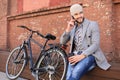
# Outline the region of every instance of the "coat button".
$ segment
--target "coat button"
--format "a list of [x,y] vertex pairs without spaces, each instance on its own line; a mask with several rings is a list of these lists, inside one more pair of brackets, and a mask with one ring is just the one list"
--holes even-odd
[[88,47],[90,46],[89,44]]
[[90,38],[91,38],[91,36],[87,36]]

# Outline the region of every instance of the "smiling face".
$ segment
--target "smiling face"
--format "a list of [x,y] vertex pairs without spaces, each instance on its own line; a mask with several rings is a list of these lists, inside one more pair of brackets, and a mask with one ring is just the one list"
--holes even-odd
[[83,12],[77,12],[79,13],[75,13],[73,16],[75,20],[79,23],[82,23],[84,18]]

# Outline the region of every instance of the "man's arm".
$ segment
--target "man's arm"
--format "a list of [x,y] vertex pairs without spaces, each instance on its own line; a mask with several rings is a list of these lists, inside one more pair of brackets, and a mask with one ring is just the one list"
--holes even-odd
[[60,38],[60,44],[66,44],[70,39],[70,32],[64,32]]
[[67,27],[65,31],[62,36],[61,35],[60,42],[61,44],[65,44],[70,40],[70,36],[71,30],[72,30],[74,26],[74,22],[75,20],[71,18],[72,19],[68,22]]

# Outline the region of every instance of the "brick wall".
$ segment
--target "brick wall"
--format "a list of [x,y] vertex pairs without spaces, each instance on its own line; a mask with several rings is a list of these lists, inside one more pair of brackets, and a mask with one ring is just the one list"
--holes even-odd
[[7,17],[6,19],[7,11],[7,0],[2,1],[4,0],[0,0],[0,50],[5,50],[7,47]]
[[[14,18],[21,17],[22,15],[22,18],[19,18],[15,20],[13,18],[11,21],[12,15],[9,19],[9,34],[8,32],[9,37],[8,38],[9,48],[12,48],[16,46],[20,42],[18,38],[21,35],[19,34],[23,34],[21,29],[17,29],[16,26],[19,24],[23,24],[29,26],[34,29],[36,29],[45,34],[49,32],[50,33],[52,33],[58,36],[57,40],[55,41],[59,41],[59,38],[61,34],[62,34],[66,27],[67,23],[67,22],[70,18],[69,10],[68,10],[64,12],[60,12],[57,8],[54,10],[52,10],[48,8],[40,9],[35,11],[31,11],[27,13],[27,12],[17,16],[14,16]],[[81,3],[83,3],[83,6],[87,6],[84,9],[84,13],[85,15],[88,19],[97,21],[99,23],[101,35],[101,47],[105,54],[111,60],[114,52],[113,45],[111,37],[112,24],[111,20],[112,14],[112,5],[111,0],[104,1],[104,0],[100,1],[102,0],[91,1],[85,0],[81,0],[81,2],[80,2],[77,0],[71,0],[70,4],[78,2]],[[17,44],[14,44],[15,40]],[[57,11],[59,12],[54,12]],[[16,32],[17,30],[17,34]],[[64,8],[63,9],[64,11]],[[52,11],[49,11],[50,10]],[[48,29],[49,28],[51,29]],[[58,33],[59,32],[61,33]]]
[[[59,40],[59,38],[63,31],[65,30],[66,26],[66,21],[70,19],[69,8],[63,12],[62,12],[68,3],[70,4],[77,3],[75,2],[83,3],[83,5],[87,7],[84,8],[84,13],[86,17],[92,20],[94,20],[98,22],[100,27],[101,37],[101,47],[107,57],[111,60],[115,57],[112,56],[117,56],[117,60],[118,58],[119,60],[119,44],[118,46],[116,42],[118,42],[119,38],[118,36],[119,34],[119,27],[113,27],[112,18],[113,20],[112,9],[112,5],[113,7],[111,0],[106,0],[108,1],[102,0],[91,1],[85,0],[80,0],[82,1],[76,0],[66,0],[66,1],[66,5],[63,0],[61,0],[61,4],[62,2],[64,3],[64,6],[63,3],[61,7],[62,8],[60,12],[56,6],[56,9],[54,3],[50,3],[46,6],[54,6],[53,9],[49,8],[41,9],[35,11],[23,12],[22,13],[22,14],[17,15],[17,11],[19,10],[19,7],[23,7],[20,5],[24,5],[22,3],[18,5],[17,6],[18,2],[13,0],[7,2],[7,0],[3,1],[1,0],[0,2],[1,2],[0,4],[2,12],[0,12],[0,24],[2,25],[0,31],[0,40],[2,41],[0,45],[1,50],[5,50],[9,48],[11,49],[21,43],[20,37],[24,35],[26,31],[17,28],[15,27],[19,24],[23,24],[29,26],[30,26],[30,28],[36,29],[40,31],[44,34],[49,33],[47,32],[55,34],[58,37],[56,41],[57,43]],[[116,9],[119,9],[119,6],[115,6],[115,11],[113,11],[117,14],[114,15],[120,15],[117,13],[115,12],[116,11],[119,11]],[[7,21],[6,15],[14,15],[8,17],[8,24]],[[117,18],[119,19],[119,17],[115,16],[115,18],[117,22]],[[119,20],[118,22],[116,25],[117,26],[119,25]],[[50,26],[52,28],[48,30],[47,30]],[[114,29],[115,29],[115,32],[111,33]],[[59,30],[61,32],[58,34]],[[113,37],[116,35],[117,35],[117,37]],[[11,18],[15,18],[16,19],[11,19]],[[16,41],[16,44],[13,43]],[[56,3],[57,5],[57,1],[55,1]],[[48,1],[51,2],[53,1]],[[25,6],[25,1],[24,4]],[[20,0],[22,1],[24,0]],[[60,5],[59,3],[58,5]],[[55,7],[55,11],[54,9]],[[10,4],[7,4],[8,3]],[[10,7],[7,7],[8,6]],[[52,11],[49,11],[50,10]],[[61,29],[63,30],[60,30]],[[111,35],[112,34],[114,35]],[[117,52],[117,55],[116,54]]]
[[[44,10],[36,11],[38,12],[33,12],[32,14],[28,13],[22,14],[21,15],[8,17],[9,23],[9,29],[8,38],[9,48],[11,49],[13,48],[22,42],[22,39],[23,41],[25,37],[26,39],[26,34],[30,32],[27,32],[26,30],[15,27],[18,25],[25,25],[32,29],[37,30],[43,34],[51,33],[56,36],[57,36],[57,39],[55,41],[57,44],[59,41],[60,35],[62,34],[65,29],[67,24],[66,23],[70,16],[68,12],[62,12],[61,14],[61,11],[64,11],[62,10],[66,11],[66,9],[64,10],[64,8],[62,8],[59,10],[56,8],[52,8],[54,9],[45,9],[48,10],[52,10],[47,12],[45,11],[44,13]],[[36,39],[40,42],[40,41],[44,42],[43,39],[40,38],[35,35]],[[52,43],[54,42],[52,41],[51,41]],[[68,11],[68,8],[67,9]],[[61,25],[62,24],[64,25]],[[15,43],[17,44],[14,44]],[[35,50],[36,52],[36,49]]]
[[[28,8],[24,8],[24,7],[20,5],[25,5],[25,3],[24,0],[22,0],[24,3],[21,3],[18,7],[18,3],[17,0],[8,0],[9,1],[9,5],[7,5],[7,0],[1,0],[0,1],[0,7],[2,11],[1,13],[0,11],[0,24],[2,27],[0,26],[0,40],[3,42],[0,42],[0,49],[5,50],[10,49],[10,50],[17,46],[27,37],[28,31],[15,27],[18,25],[25,25],[32,29],[40,31],[42,34],[51,33],[58,37],[57,38],[55,41],[57,44],[59,41],[59,39],[64,30],[66,29],[67,21],[70,20],[69,8],[71,4],[76,3],[83,3],[84,9],[84,13],[87,19],[94,20],[98,22],[100,27],[101,42],[100,45],[108,60],[113,63],[119,62],[120,62],[120,53],[119,49],[120,49],[119,41],[120,37],[119,36],[120,32],[119,28],[120,22],[119,24],[120,16],[119,17],[120,10],[119,12],[120,5],[120,1],[116,0],[68,0],[61,0],[61,3],[58,3],[57,0],[54,1],[56,2],[52,2],[52,0],[49,0],[49,3],[43,8],[39,6],[39,9],[33,10],[34,8],[30,10]],[[116,66],[114,67],[113,65],[112,69],[111,73],[115,71],[118,71],[116,74],[119,74],[118,63],[117,64],[117,68]],[[38,47],[34,44],[32,44],[32,45],[34,49],[34,54],[36,55],[38,51]],[[43,43],[45,41],[34,34],[34,38]],[[8,10],[7,11],[7,6],[9,6]],[[9,15],[7,18],[6,15]],[[53,43],[53,41],[50,42]],[[63,1],[63,5],[62,2],[62,1]],[[108,71],[107,74],[109,73]]]
[[[30,0],[23,0],[23,11],[30,11],[36,9],[47,7],[49,6],[49,1],[51,0],[36,0],[38,1]],[[27,5],[26,6],[26,4],[27,4]]]
[[120,1],[118,0],[114,0],[114,4],[113,11],[114,12],[113,15],[114,16],[113,19],[113,27],[112,34],[112,38],[114,45],[115,54],[113,55],[115,55],[114,58],[115,61],[120,62],[120,40],[119,42],[120,38],[120,35],[119,37],[120,33],[120,13],[119,15],[120,11]]
[[[8,4],[8,8],[7,6],[8,10],[7,8],[8,15],[13,15],[17,14],[17,13],[19,9],[18,8],[19,4],[17,2],[18,0],[12,0],[8,0],[8,3],[5,4]],[[21,1],[23,0],[19,0],[20,1]]]

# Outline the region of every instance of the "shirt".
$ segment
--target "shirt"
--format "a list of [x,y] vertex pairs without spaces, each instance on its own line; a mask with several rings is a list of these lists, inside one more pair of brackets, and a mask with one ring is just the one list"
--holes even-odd
[[84,51],[87,47],[87,45],[83,45],[85,42],[86,44],[86,39],[84,40],[82,36],[83,32],[83,25],[82,24],[77,27],[76,28],[74,39],[74,46],[73,53],[76,54],[80,51]]

